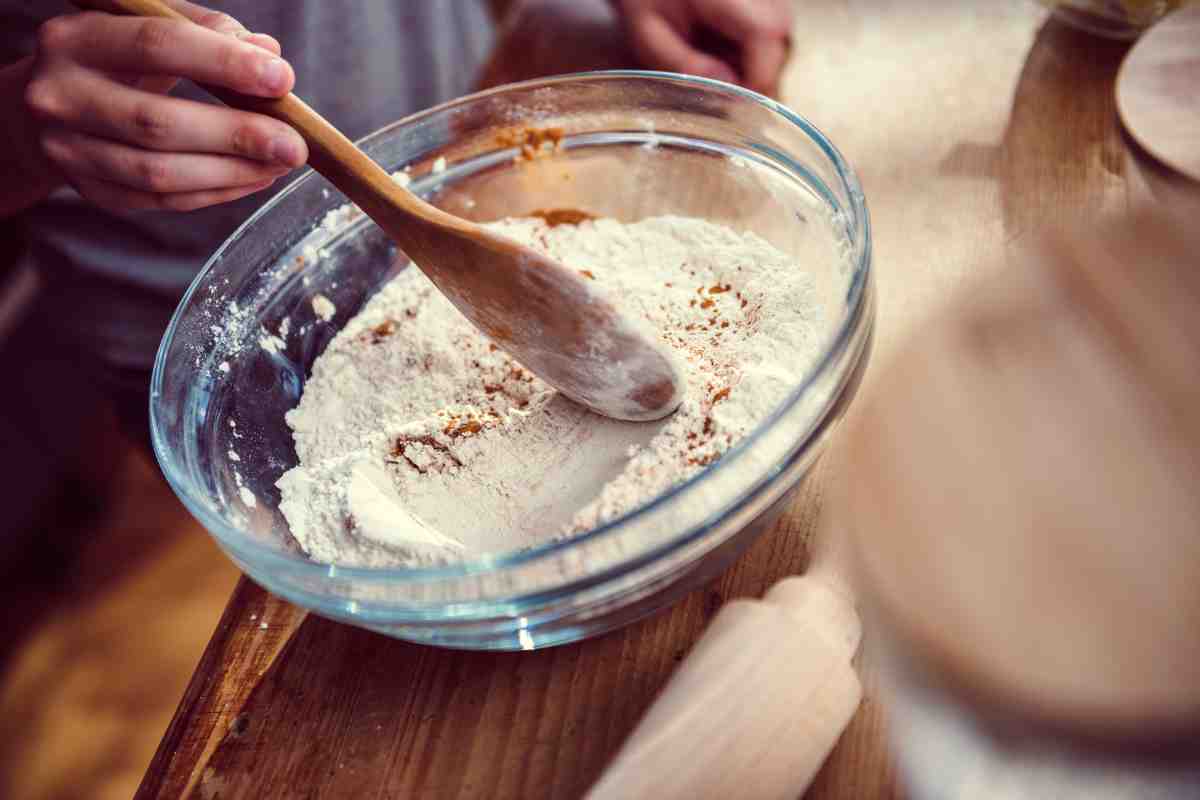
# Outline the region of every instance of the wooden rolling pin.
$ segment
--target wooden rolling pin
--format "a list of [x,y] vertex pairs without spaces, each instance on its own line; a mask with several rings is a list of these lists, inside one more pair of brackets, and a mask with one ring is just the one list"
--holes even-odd
[[806,575],[787,578],[772,587],[761,600],[736,600],[723,607],[590,793],[589,800],[626,800],[631,797],[676,800],[797,798],[806,790],[857,709],[863,692],[851,662],[860,642],[861,628],[850,586],[844,579],[843,540],[826,523],[818,535],[818,548]]

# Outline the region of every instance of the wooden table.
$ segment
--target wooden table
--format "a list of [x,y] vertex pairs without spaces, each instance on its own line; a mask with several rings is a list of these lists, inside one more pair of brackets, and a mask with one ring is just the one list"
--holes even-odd
[[[804,569],[807,542],[820,510],[821,480],[815,480],[781,522],[720,579],[650,620],[581,644],[538,652],[500,655],[441,651],[407,644],[305,614],[243,579],[232,598],[141,787],[138,797],[375,797],[500,798],[577,797],[593,781],[719,606],[732,597],[759,594],[779,577]],[[861,176],[873,214],[879,306],[877,357],[885,355],[905,329],[971,271],[1042,223],[1075,214],[1093,215],[1128,203],[1124,153],[1111,87],[1126,46],[1092,38],[1047,19],[1045,10],[1025,0],[803,0],[796,30],[793,61],[781,88],[784,100],[825,130],[844,151]],[[901,796],[884,740],[884,715],[874,692],[869,643],[863,665],[869,696],[808,795],[812,798],[884,798]]]

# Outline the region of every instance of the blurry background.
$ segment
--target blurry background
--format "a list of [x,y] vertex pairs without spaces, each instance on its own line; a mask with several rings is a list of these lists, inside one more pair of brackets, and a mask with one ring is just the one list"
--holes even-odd
[[20,267],[12,232],[0,228],[0,379],[11,389],[0,393],[0,449],[5,511],[0,520],[0,797],[16,800],[31,798],[128,798],[134,793],[236,582],[237,571],[183,509],[146,456],[118,433],[113,415],[79,371],[56,354],[54,321],[41,314],[36,276]]

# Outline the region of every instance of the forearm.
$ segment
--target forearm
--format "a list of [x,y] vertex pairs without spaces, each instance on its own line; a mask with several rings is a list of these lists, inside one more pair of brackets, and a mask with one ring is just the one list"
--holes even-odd
[[7,217],[38,203],[62,183],[62,179],[41,154],[37,145],[34,123],[25,106],[24,98],[33,59],[30,57],[0,69],[0,116],[7,122],[0,131],[0,173],[7,177],[0,185],[0,217]]

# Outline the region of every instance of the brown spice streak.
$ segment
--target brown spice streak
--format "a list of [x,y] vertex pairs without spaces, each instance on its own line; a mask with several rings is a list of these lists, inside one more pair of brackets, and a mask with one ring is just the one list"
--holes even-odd
[[372,329],[369,334],[370,340],[372,344],[377,344],[389,336],[395,333],[397,327],[395,321],[389,319],[380,324]]
[[404,450],[409,444],[418,443],[426,445],[448,456],[457,466],[461,467],[462,463],[448,447],[429,435],[416,437],[404,436],[396,438],[392,450],[393,457],[402,458],[421,474],[426,474],[426,470],[422,469],[405,454]]
[[482,428],[481,423],[477,420],[472,419],[467,421],[457,428],[444,430],[444,433],[452,438],[457,438],[464,435],[473,435],[479,432]]
[[529,216],[543,219],[549,227],[556,227],[562,225],[577,225],[583,222],[597,219],[596,215],[577,209],[540,209],[530,212]]
[[564,129],[560,127],[538,128],[523,127],[502,130],[496,135],[495,140],[500,147],[520,147],[520,154],[517,159],[530,161],[544,154],[555,152],[560,148],[562,139],[565,134]]

